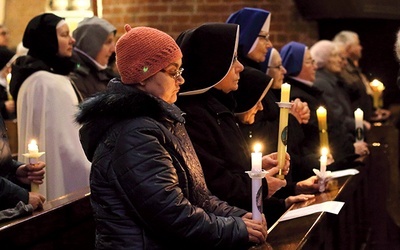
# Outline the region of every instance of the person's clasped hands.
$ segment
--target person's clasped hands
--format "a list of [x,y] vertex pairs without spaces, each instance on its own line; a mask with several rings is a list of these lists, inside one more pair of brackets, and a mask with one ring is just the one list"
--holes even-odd
[[290,112],[297,120],[300,124],[307,124],[310,118],[310,110],[308,106],[307,102],[303,102],[298,98],[297,98],[291,103],[293,104],[290,110]]

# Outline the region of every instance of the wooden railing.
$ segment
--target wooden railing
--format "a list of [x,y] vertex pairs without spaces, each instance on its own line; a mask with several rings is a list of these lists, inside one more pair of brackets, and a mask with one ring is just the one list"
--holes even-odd
[[[329,190],[316,195],[315,199],[293,205],[289,210],[329,201],[343,201],[345,204],[338,215],[322,212],[274,224],[267,238],[268,244],[252,247],[253,250],[260,249],[288,250],[297,249],[394,249],[391,240],[387,235],[399,234],[400,223],[399,219],[400,203],[398,147],[399,141],[398,131],[390,126],[374,126],[367,135],[367,140],[370,145],[371,154],[364,161],[365,165],[358,167],[359,175],[341,177],[331,181]],[[94,249],[94,225],[89,197],[89,189],[87,188],[46,203],[42,211],[37,211],[32,215],[0,224],[0,249]]]
[[[399,220],[400,214],[399,162],[398,158],[399,152],[399,133],[394,127],[378,125],[371,128],[367,135],[367,140],[370,146],[371,154],[363,161],[365,165],[356,168],[361,172],[354,176],[347,176],[333,180],[332,187],[328,192],[317,194],[313,200],[293,205],[289,210],[333,200],[346,202],[338,215],[323,212],[319,212],[306,216],[274,224],[267,239],[268,244],[252,247],[253,250],[270,249],[278,250],[305,249],[393,249],[394,246],[399,247],[400,224]],[[395,234],[398,238],[389,238]]]
[[38,249],[42,250],[51,249],[94,249],[94,223],[89,198],[89,187],[64,196],[52,201],[46,202],[42,210],[36,211],[30,216],[24,217],[0,224],[0,249]]

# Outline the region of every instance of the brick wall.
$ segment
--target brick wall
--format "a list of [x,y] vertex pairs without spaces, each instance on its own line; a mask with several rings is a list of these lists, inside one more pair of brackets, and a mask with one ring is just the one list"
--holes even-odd
[[271,39],[275,47],[279,49],[286,43],[292,40],[302,42],[310,46],[318,39],[317,22],[304,20],[297,10],[293,0],[231,0],[103,0],[103,17],[115,25],[118,31],[117,36],[121,36],[124,32],[123,27],[125,23],[135,26],[149,26],[157,28],[164,31],[175,38],[184,30],[195,27],[205,22],[225,22],[231,13],[236,11],[244,7],[251,7],[262,8],[271,11]]
[[[293,0],[178,0],[102,0],[103,4],[103,17],[115,25],[118,30],[117,36],[124,34],[123,25],[127,23],[133,26],[137,26],[141,25],[154,27],[166,32],[175,38],[184,30],[195,27],[205,22],[224,22],[228,18],[230,14],[244,7],[253,7],[262,8],[271,11],[272,15],[271,24],[271,39],[275,47],[279,49],[286,43],[292,40],[303,42],[310,47],[318,38],[317,22],[304,20],[298,12]],[[10,47],[14,47],[21,41],[23,32],[28,21],[34,16],[45,11],[45,7],[49,0],[35,0],[33,5],[31,0],[6,0],[5,24],[9,27],[11,34]]]

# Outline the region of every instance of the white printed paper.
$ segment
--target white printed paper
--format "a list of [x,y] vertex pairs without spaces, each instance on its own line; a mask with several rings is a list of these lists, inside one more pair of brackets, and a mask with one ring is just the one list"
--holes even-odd
[[297,209],[291,210],[284,214],[279,220],[279,222],[297,218],[300,217],[306,216],[314,213],[321,212],[327,212],[335,214],[339,213],[344,204],[344,202],[334,201],[328,201],[318,204],[312,205],[305,207]]

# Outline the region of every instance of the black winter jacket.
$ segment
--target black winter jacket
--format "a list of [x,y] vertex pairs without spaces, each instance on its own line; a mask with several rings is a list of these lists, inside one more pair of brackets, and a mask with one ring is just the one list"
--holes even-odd
[[83,147],[92,165],[90,180],[91,199],[96,225],[96,249],[225,249],[248,248],[248,235],[245,224],[239,216],[243,216],[247,211],[229,205],[208,193],[201,167],[183,124],[184,120],[178,108],[137,89],[134,85],[123,85],[118,79],[112,79],[106,91],[81,103],[81,110],[76,120],[84,125],[81,129],[81,139]]

